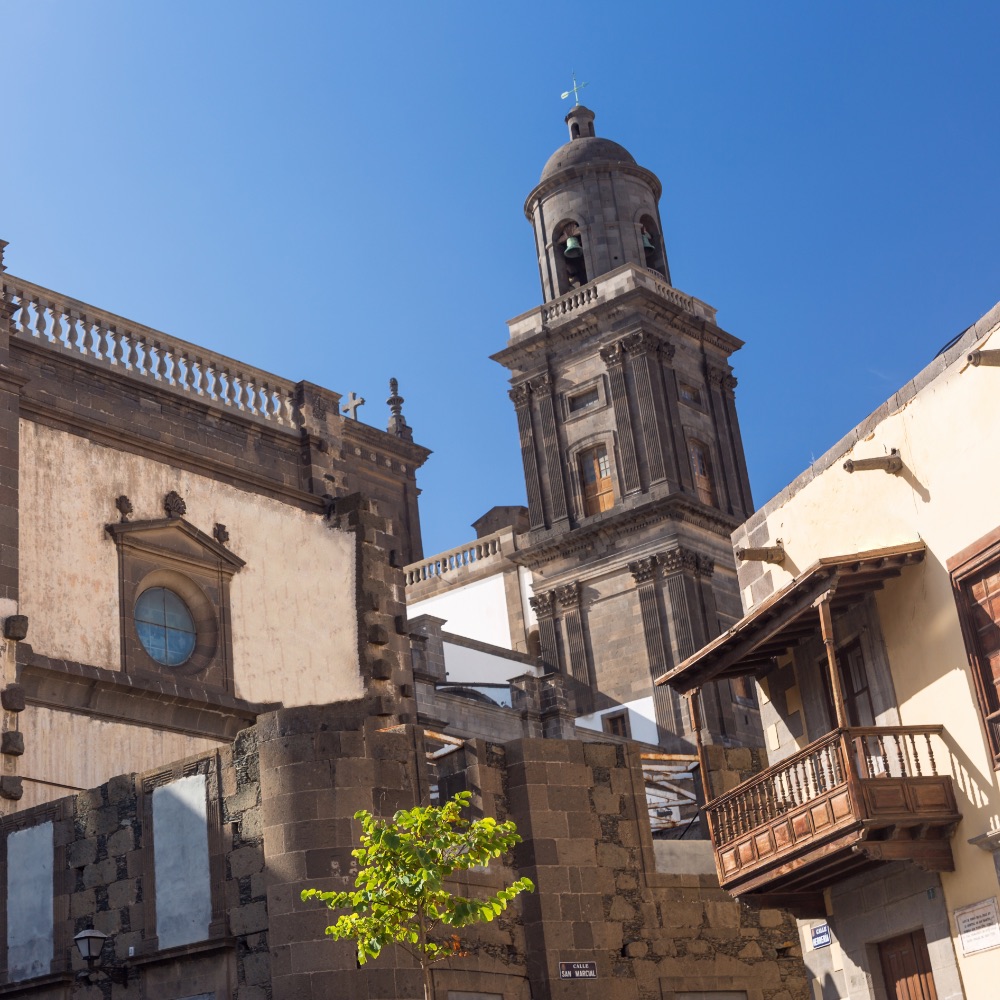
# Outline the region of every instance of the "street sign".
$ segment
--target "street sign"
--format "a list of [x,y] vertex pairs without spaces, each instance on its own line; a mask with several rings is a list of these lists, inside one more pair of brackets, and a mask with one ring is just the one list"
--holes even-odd
[[830,929],[828,923],[823,923],[811,927],[812,945],[813,950],[830,946],[832,941]]
[[598,979],[596,962],[559,962],[559,976],[560,980],[578,979]]

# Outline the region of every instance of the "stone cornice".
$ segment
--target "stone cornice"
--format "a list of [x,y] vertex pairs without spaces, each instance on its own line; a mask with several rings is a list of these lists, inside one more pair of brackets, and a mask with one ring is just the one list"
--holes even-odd
[[640,178],[651,187],[658,203],[662,193],[661,183],[653,172],[637,164],[619,160],[600,159],[578,164],[571,165],[558,170],[542,181],[529,193],[524,204],[524,213],[529,222],[533,220],[534,202],[545,198],[552,193],[566,186],[568,181],[583,178],[593,173],[606,172],[611,169],[618,173],[630,175]]
[[511,561],[530,569],[535,570],[554,560],[588,554],[595,544],[614,541],[666,521],[689,523],[709,531],[726,540],[741,521],[737,517],[725,514],[700,503],[687,495],[675,493],[630,509],[613,510],[569,531],[548,530],[538,533],[533,541],[530,534],[521,537],[518,550],[510,555]]

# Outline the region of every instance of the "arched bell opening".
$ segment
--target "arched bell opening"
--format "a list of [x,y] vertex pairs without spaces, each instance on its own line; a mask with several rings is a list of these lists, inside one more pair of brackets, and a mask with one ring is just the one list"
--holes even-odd
[[580,126],[578,122],[573,122],[571,126],[571,139],[576,139],[580,137]]
[[648,214],[640,219],[640,238],[646,267],[657,272],[666,278],[667,274],[661,236],[654,220]]
[[582,234],[577,223],[567,222],[558,227],[554,247],[557,274],[559,283],[559,295],[565,294],[587,283],[587,275]]

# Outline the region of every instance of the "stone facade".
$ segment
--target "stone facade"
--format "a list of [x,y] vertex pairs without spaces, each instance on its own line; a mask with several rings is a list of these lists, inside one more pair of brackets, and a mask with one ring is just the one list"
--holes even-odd
[[[421,555],[414,474],[430,452],[414,443],[393,391],[388,433],[342,416],[339,394],[305,381],[293,383],[4,273],[0,314],[0,391],[4,392],[0,496],[3,544],[0,554],[0,617],[25,625],[0,641],[5,688],[0,809],[29,806],[104,781],[128,762],[137,771],[228,743],[266,707],[366,696],[373,715],[387,722],[415,721],[401,566]],[[144,650],[134,618],[137,598],[152,587],[175,592],[190,611],[194,650],[183,663],[165,667]],[[82,739],[92,743],[86,755],[64,753]]]
[[[358,970],[351,945],[323,937],[329,911],[298,898],[302,887],[349,885],[358,808],[384,814],[426,799],[436,783],[442,795],[469,788],[476,813],[516,821],[524,842],[490,871],[468,873],[461,886],[471,894],[524,874],[538,886],[494,922],[462,932],[468,956],[438,965],[434,975],[437,998],[486,993],[512,1000],[559,998],[660,998],[668,1000],[696,991],[743,991],[749,1000],[807,1000],[793,919],[777,910],[747,911],[717,888],[706,842],[651,840],[637,751],[624,745],[521,738],[504,744],[471,739],[430,766],[421,730],[409,725],[380,730],[362,702],[284,710],[266,715],[226,748],[142,775],[124,775],[93,790],[21,813],[18,829],[51,822],[52,912],[39,955],[47,970],[29,982],[0,987],[0,995],[177,1000],[195,995],[242,1000],[305,1000],[329,997],[372,1000],[421,996],[420,974],[406,957],[392,950]],[[167,920],[157,881],[169,843],[155,826],[156,789],[204,775],[206,866],[203,887],[193,873],[186,888],[193,900],[203,891],[211,904],[204,923],[184,944],[163,951],[157,944],[157,928]],[[73,934],[92,925],[110,936],[102,972],[89,981],[72,945]],[[596,962],[597,981],[560,981],[559,962]]]
[[[687,712],[670,690],[652,683],[741,616],[740,599],[728,536],[753,508],[739,429],[730,356],[742,343],[717,325],[713,309],[670,285],[658,208],[660,182],[616,143],[595,136],[592,111],[578,106],[566,117],[572,139],[552,156],[524,207],[535,233],[545,305],[509,321],[509,345],[492,357],[510,370],[528,497],[528,529],[511,558],[531,571],[542,659],[549,669],[568,673],[592,692],[586,712],[653,697],[661,739],[692,738]],[[707,737],[726,743],[759,743],[756,705],[750,697],[740,703],[727,683],[706,693],[703,709]]]

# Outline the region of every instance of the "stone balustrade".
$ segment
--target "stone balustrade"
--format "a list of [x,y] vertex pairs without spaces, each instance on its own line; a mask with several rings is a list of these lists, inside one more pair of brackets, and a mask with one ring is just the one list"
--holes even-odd
[[508,323],[511,343],[539,334],[544,326],[558,325],[580,310],[596,302],[609,300],[641,288],[647,289],[689,314],[715,323],[716,310],[699,299],[686,295],[669,284],[660,272],[630,264],[626,264],[562,296],[517,317]]
[[241,415],[293,430],[302,424],[295,393],[295,383],[72,298],[12,276],[3,275],[2,298],[13,310],[12,333],[16,338],[79,358],[126,376],[143,379],[169,391],[195,396],[210,405],[239,411]]
[[498,557],[501,552],[501,539],[504,532],[511,533],[509,528],[483,537],[465,545],[454,548],[408,565],[404,568],[405,580],[407,586],[436,578],[465,567]]

